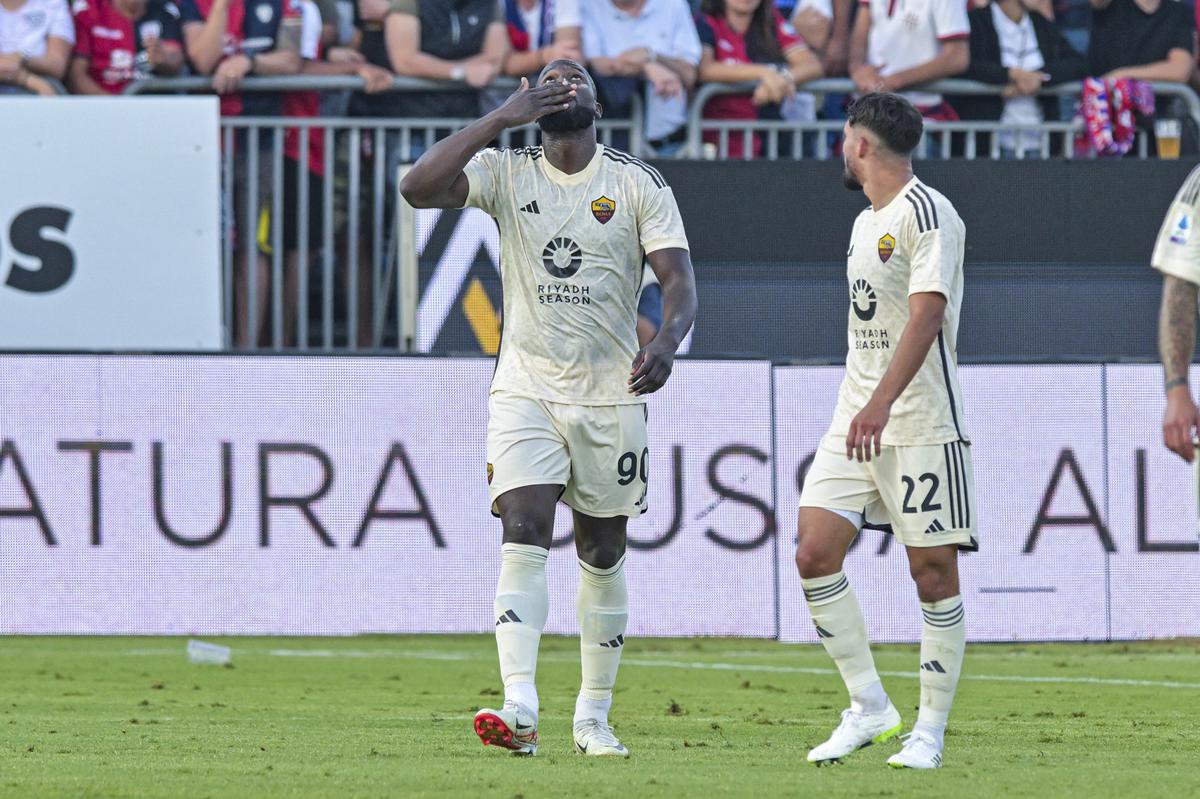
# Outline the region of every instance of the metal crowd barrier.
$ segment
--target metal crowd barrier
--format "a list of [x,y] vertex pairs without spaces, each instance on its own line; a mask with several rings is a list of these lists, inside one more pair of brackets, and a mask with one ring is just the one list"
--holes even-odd
[[[397,170],[434,141],[476,120],[453,118],[318,118],[228,117],[221,119],[222,155],[222,202],[226,227],[222,242],[223,296],[227,347],[334,350],[411,349],[415,319],[415,264],[408,264],[396,239]],[[363,80],[352,76],[250,78],[240,84],[239,91],[349,91],[363,89]],[[284,136],[294,130],[299,165],[308,163],[317,130],[324,133],[321,145],[325,172],[314,197],[308,180],[296,180],[294,195],[285,197]],[[636,97],[630,120],[603,119],[597,124],[601,141],[639,154],[644,148],[643,107]],[[149,78],[129,85],[126,95],[210,91],[210,78]],[[502,132],[498,143],[505,147],[537,144],[538,130],[532,125]],[[263,224],[264,210],[272,221],[290,216],[296,227],[294,253],[284,253],[283,224]],[[444,83],[397,77],[395,91],[447,90]],[[294,324],[285,324],[286,282],[295,281]],[[270,325],[262,334],[235,341],[237,327],[259,331],[266,313]],[[310,212],[319,209],[320,229],[315,247],[310,242]],[[494,82],[492,89],[515,90],[519,82],[507,78]]]
[[[741,139],[743,159],[754,157],[753,143],[760,133],[763,138],[761,157],[769,159],[788,158],[830,158],[831,148],[828,133],[840,133],[843,121],[718,120],[704,119],[702,113],[705,104],[714,97],[731,94],[749,94],[757,86],[753,81],[735,84],[705,84],[698,89],[690,103],[687,143],[682,156],[696,158],[706,157],[728,158],[730,141]],[[1014,125],[982,120],[965,120],[954,122],[926,122],[926,139],[917,150],[918,157],[950,157],[954,139],[962,140],[961,155],[969,159],[983,157],[1000,158],[1000,133],[1036,135],[1041,143],[1036,151],[1040,157],[1073,157],[1073,136],[1082,130],[1082,125],[1071,121],[1045,122],[1035,125]],[[952,78],[915,89],[947,95],[1000,95],[1005,87]],[[1184,104],[1188,115],[1200,126],[1200,97],[1185,84],[1155,82],[1151,84],[1155,94],[1176,98]],[[816,95],[857,93],[851,79],[827,77],[798,86],[799,91]],[[1075,81],[1044,89],[1039,96],[1079,97],[1083,84]],[[1148,138],[1143,131],[1138,131],[1135,150],[1141,159],[1148,157]],[[705,153],[704,132],[716,132],[715,149]],[[990,136],[989,147],[981,147],[979,138],[984,135]],[[1058,152],[1053,151],[1055,142],[1059,144]]]

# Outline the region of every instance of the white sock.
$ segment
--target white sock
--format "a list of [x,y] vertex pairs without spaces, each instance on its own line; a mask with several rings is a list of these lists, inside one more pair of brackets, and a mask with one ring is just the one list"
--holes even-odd
[[549,600],[545,569],[549,550],[531,545],[504,543],[501,549],[501,566],[494,604],[497,646],[506,699],[516,701],[536,716],[538,712],[538,699],[534,686],[540,637],[546,622]]
[[964,611],[961,595],[931,603],[921,602],[924,619],[920,653],[920,702],[918,718],[913,731],[925,733],[941,744],[959,678],[965,650],[965,632]]
[[511,701],[523,707],[535,717],[539,715],[539,700],[535,684],[531,682],[516,682],[505,685],[504,692],[505,702]]
[[580,632],[582,681],[579,697],[576,704],[575,722],[594,717],[606,723],[624,643],[624,634],[628,618],[628,595],[622,557],[616,565],[607,569],[600,569],[580,561],[581,572],[577,601],[577,610]]
[[801,580],[804,593],[817,632],[827,652],[834,661],[850,694],[852,710],[859,713],[873,713],[882,711],[887,707],[888,699],[874,665],[864,619],[855,595],[844,573],[840,571],[835,574],[823,577]]
[[607,699],[599,700],[589,698],[581,692],[577,697],[573,724],[586,719],[595,719],[604,724],[608,724],[608,715],[612,702],[611,692]]

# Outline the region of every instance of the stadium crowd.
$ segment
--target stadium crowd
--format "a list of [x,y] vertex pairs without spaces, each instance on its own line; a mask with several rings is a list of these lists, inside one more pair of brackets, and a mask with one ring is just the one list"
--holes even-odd
[[[1088,77],[1165,81],[1200,86],[1195,57],[1196,9],[1177,0],[691,0],[582,0],[73,0],[0,0],[0,91],[53,95],[59,80],[74,94],[118,94],[139,77],[189,74],[210,76],[224,114],[312,116],[322,112],[372,117],[474,117],[503,98],[491,87],[498,77],[531,75],[557,57],[585,60],[598,81],[601,99],[610,116],[628,116],[635,94],[646,97],[645,136],[656,154],[671,155],[684,143],[689,97],[699,84],[755,82],[752,93],[714,96],[702,109],[704,118],[726,120],[840,118],[846,97],[826,96],[822,103],[798,88],[816,77],[848,76],[858,88],[904,91],[929,119],[991,119],[1018,124],[1058,118],[1072,111],[1065,103],[1035,97],[1041,87]],[[310,93],[237,93],[246,76],[358,75],[366,88],[342,103],[323,103]],[[912,87],[952,76],[1003,86],[1004,95],[948,100]],[[393,75],[465,84],[471,91],[388,92]],[[1009,136],[1004,151],[1020,150],[1023,141]],[[743,155],[736,141],[729,155]]]

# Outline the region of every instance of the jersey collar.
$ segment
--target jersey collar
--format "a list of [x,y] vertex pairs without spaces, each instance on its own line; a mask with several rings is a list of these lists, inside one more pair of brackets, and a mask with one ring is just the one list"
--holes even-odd
[[544,173],[552,182],[562,185],[576,185],[588,181],[598,171],[605,147],[603,144],[597,143],[596,150],[592,158],[582,171],[572,174],[568,174],[559,170],[550,163],[546,156],[538,159],[542,166]]

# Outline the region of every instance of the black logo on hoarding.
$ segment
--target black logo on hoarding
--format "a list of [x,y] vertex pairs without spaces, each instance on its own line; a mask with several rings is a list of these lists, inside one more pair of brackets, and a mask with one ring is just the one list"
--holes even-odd
[[552,240],[546,245],[543,251],[543,264],[547,271],[556,278],[568,278],[574,275],[579,269],[582,263],[582,252],[578,244],[568,238],[560,237]]
[[853,284],[850,294],[852,307],[857,317],[863,321],[870,321],[875,315],[877,304],[876,293],[870,284],[865,279],[859,279]]
[[60,240],[46,238],[42,233],[47,229],[52,229],[65,235],[73,215],[72,211],[64,208],[44,206],[25,209],[14,218],[8,230],[8,239],[11,246],[18,254],[39,262],[36,267],[25,266],[15,261],[10,262],[6,284],[17,290],[33,293],[46,293],[61,288],[70,280],[75,268],[75,254],[69,246]]

